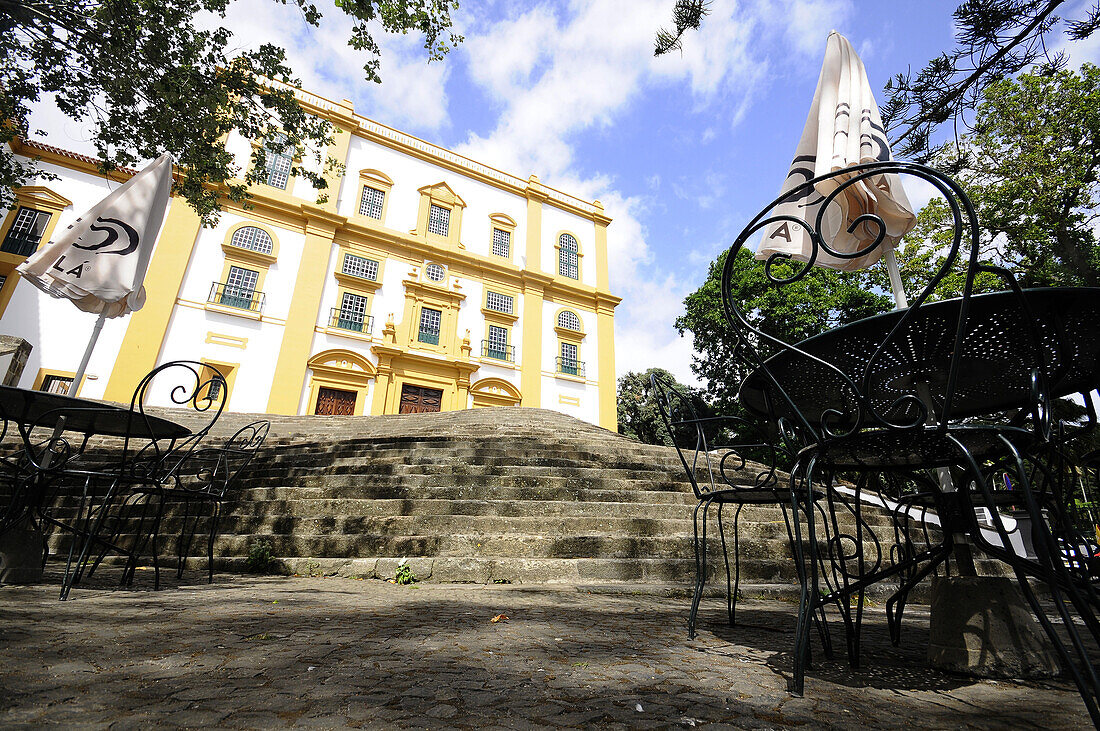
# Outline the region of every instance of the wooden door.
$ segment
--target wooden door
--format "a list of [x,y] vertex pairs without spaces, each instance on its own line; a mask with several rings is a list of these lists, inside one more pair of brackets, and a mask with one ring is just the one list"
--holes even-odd
[[402,390],[399,413],[403,414],[416,413],[432,413],[441,411],[442,390],[428,388],[404,384]]
[[321,387],[319,391],[316,405],[315,414],[320,415],[354,415],[357,392]]

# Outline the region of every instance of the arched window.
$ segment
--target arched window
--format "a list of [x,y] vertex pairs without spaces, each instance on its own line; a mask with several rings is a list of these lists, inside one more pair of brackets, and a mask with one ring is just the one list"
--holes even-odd
[[233,234],[230,243],[234,246],[264,254],[271,254],[273,247],[273,243],[269,234],[263,230],[259,228],[251,226],[245,226],[236,230]]
[[559,238],[559,275],[574,279],[579,279],[579,269],[578,244],[576,239],[571,235],[567,233],[562,233]]
[[557,323],[558,327],[565,329],[576,331],[581,331],[581,326],[580,319],[573,311],[564,310],[558,314]]

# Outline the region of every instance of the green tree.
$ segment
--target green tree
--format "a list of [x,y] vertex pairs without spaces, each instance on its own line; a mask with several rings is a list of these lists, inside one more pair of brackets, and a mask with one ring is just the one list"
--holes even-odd
[[[1009,268],[1023,286],[1100,286],[1100,244],[1093,229],[1100,205],[1100,68],[1086,63],[1079,72],[1044,69],[990,85],[976,112],[973,134],[939,153],[934,165],[958,170],[955,176],[974,203],[980,228],[980,260]],[[953,232],[952,213],[943,200],[934,199],[919,212],[918,224],[897,254],[907,292],[917,292],[927,284],[931,273],[942,264],[942,256]],[[967,259],[965,250],[951,273],[937,287],[936,297],[961,296]],[[977,290],[1005,288],[1002,281],[990,275],[982,275]],[[877,286],[888,287],[884,272],[875,272]]]
[[651,377],[655,375],[670,382],[679,390],[693,400],[696,409],[702,415],[709,414],[709,409],[698,390],[678,383],[670,372],[660,368],[651,368],[642,373],[629,372],[618,379],[617,387],[618,429],[619,433],[636,439],[644,443],[670,445],[672,442],[652,392]]
[[[892,300],[871,286],[872,276],[866,272],[845,273],[823,268],[814,268],[798,281],[779,287],[768,281],[764,274],[763,262],[754,260],[752,252],[744,248],[737,252],[731,275],[731,286],[738,307],[752,325],[765,333],[788,343],[794,343],[840,325],[888,310],[893,306]],[[736,400],[737,390],[746,373],[733,352],[735,340],[723,313],[720,282],[728,251],[724,252],[710,265],[706,279],[698,289],[685,298],[685,313],[675,321],[681,335],[691,331],[694,342],[693,371],[708,383],[707,396],[720,414],[739,413]],[[768,354],[768,345],[756,343],[764,356]]]
[[[93,122],[92,140],[104,171],[172,152],[185,173],[175,187],[210,225],[216,220],[221,196],[240,203],[248,199],[247,184],[261,180],[269,152],[293,151],[302,161],[313,160],[314,166],[295,162],[290,174],[307,178],[325,196],[324,172],[339,164],[325,156],[332,132],[330,124],[305,113],[294,97],[293,87],[298,86],[283,49],[265,43],[255,51],[233,50],[230,30],[196,25],[197,13],[224,18],[230,0],[0,0],[0,209],[12,205],[12,188],[25,184],[37,173],[35,164],[17,160],[6,143],[27,135],[31,105],[52,93],[58,110],[73,120]],[[335,0],[335,7],[352,22],[348,44],[366,53],[365,79],[378,82],[379,48],[371,33],[373,28],[395,33],[419,32],[430,59],[439,59],[462,38],[451,32],[451,10],[459,6],[454,0]],[[268,144],[256,146],[249,169],[241,173],[224,147],[224,136],[233,130]],[[318,25],[322,14],[310,0],[272,0],[299,7],[307,24]],[[230,182],[242,177],[246,184]]]

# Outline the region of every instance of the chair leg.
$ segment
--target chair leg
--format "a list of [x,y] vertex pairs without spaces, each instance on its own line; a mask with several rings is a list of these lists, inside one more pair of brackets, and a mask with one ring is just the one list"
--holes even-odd
[[909,592],[935,569],[939,565],[946,561],[951,551],[951,547],[949,543],[938,549],[931,560],[902,583],[897,591],[888,598],[886,605],[887,620],[892,644],[896,646],[900,646],[900,638],[902,617]]
[[207,544],[208,572],[208,583],[213,583],[214,565],[214,544],[216,537],[218,524],[220,516],[220,503],[215,500],[212,504],[212,509],[210,530]]
[[724,538],[723,542],[723,551],[726,558],[727,586],[728,606],[729,622],[732,627],[735,623],[736,606],[739,596],[740,572],[739,547],[739,517],[744,504],[740,503],[735,510],[733,529],[734,555],[734,579],[732,591],[730,593],[729,580],[729,565]]
[[[712,501],[712,498],[705,498],[697,504],[693,518],[695,537],[694,543],[696,563],[696,584],[689,619],[689,639],[693,639],[696,635],[695,630],[699,605],[702,597],[706,574],[706,549],[707,511]],[[702,530],[700,539],[700,510],[702,519]]]
[[[730,594],[733,590],[731,583],[731,574],[730,570],[724,524],[723,523],[722,514],[725,503],[718,501],[717,521],[726,576],[727,589],[726,593],[727,607],[727,613],[730,626],[734,625],[734,617],[733,613],[736,599]],[[735,518],[735,553],[736,551],[736,516]]]
[[[809,627],[812,621],[815,600],[818,590],[818,577],[816,555],[816,534],[812,509],[813,499],[813,476],[815,461],[812,457],[804,466],[798,463],[791,470],[792,506],[794,521],[796,561],[805,569],[808,562],[808,575],[802,581],[798,614],[796,621],[793,676],[788,688],[793,695],[802,696],[804,691],[805,670],[811,661],[809,638]],[[804,481],[807,520],[806,525],[806,548],[802,539],[801,521],[799,514],[802,507],[803,496],[799,492],[798,480]],[[810,550],[810,561],[804,562],[804,550]]]

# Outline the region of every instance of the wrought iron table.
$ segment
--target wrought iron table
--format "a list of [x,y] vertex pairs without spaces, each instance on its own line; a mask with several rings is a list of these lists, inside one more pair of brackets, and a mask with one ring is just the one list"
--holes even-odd
[[[1031,394],[1019,385],[1028,381],[1021,373],[1036,361],[1032,343],[1038,341],[1049,394],[1059,396],[1090,391],[1100,386],[1100,288],[1047,288],[1022,291],[1039,330],[1032,341],[1026,313],[1014,305],[1015,295],[1009,291],[977,295],[970,299],[967,337],[963,340],[958,382],[954,386],[953,417],[960,418],[993,414],[1016,409],[1027,403]],[[853,395],[841,374],[862,385],[874,412],[885,415],[900,398],[918,393],[936,403],[942,403],[948,384],[945,377],[953,352],[962,299],[953,299],[925,304],[903,326],[905,330],[887,339],[906,311],[897,310],[856,321],[798,343],[795,348],[825,361],[818,365],[784,351],[766,362],[803,414],[817,420],[829,409],[842,414],[850,411]],[[774,408],[783,409],[762,368],[746,377],[739,396],[745,407],[757,415],[767,416],[769,399]],[[882,342],[888,343],[880,353],[876,351]]]
[[[0,416],[5,432],[13,426],[18,433],[18,442],[11,444],[11,454],[5,455],[0,466],[11,489],[9,504],[0,517],[0,535],[29,520],[36,526],[44,521],[75,534],[87,533],[76,525],[58,521],[45,513],[46,496],[51,479],[67,470],[73,457],[82,454],[92,436],[102,436],[172,441],[190,436],[192,431],[170,420],[137,412],[120,406],[52,393],[0,386]],[[73,449],[66,435],[76,435],[80,443]],[[56,448],[63,444],[66,452],[62,455]],[[88,515],[94,512],[89,504]]]
[[[995,495],[987,485],[960,491],[952,484],[949,468],[969,464],[970,474],[996,462],[995,454],[1023,469],[1023,459],[1048,476],[1053,470],[1045,465],[1051,442],[1018,428],[1019,445],[1004,440],[1023,414],[1033,417],[1042,396],[1053,398],[1100,389],[1100,288],[1049,288],[993,293],[924,304],[910,314],[900,310],[862,319],[806,340],[771,357],[744,380],[738,396],[748,411],[770,419],[803,419],[832,426],[841,447],[829,451],[830,470],[912,476],[919,470],[939,468],[939,478],[925,479],[930,506],[938,512],[945,541],[922,554],[891,565],[864,560],[860,529],[854,538],[838,532],[826,539],[831,564],[839,564],[844,588],[817,602],[844,601],[870,584],[903,573],[897,622],[908,590],[953,553],[966,574],[970,541],[984,552],[1011,563],[1040,622],[1053,642],[1054,632],[1026,585],[1025,575],[1042,578],[1054,594],[1065,592],[1072,601],[1057,606],[1085,669],[1075,679],[1095,721],[1100,717],[1097,710],[1098,687],[1092,664],[1065,611],[1071,604],[1096,635],[1098,599],[1090,577],[1067,565],[1060,549],[1049,550],[1037,562],[1013,550],[998,511],[1006,504],[1027,503],[1031,520],[1045,521],[1046,511],[1029,492]],[[999,542],[992,541],[975,516],[976,507],[991,511]],[[941,423],[954,425],[949,436],[926,419],[933,413],[946,415]],[[840,489],[828,483],[830,520],[837,526],[832,498]],[[1002,426],[994,429],[980,427],[981,418],[999,420]],[[845,434],[869,436],[853,440],[851,452],[845,449]],[[839,547],[842,539],[855,546],[851,555]],[[1065,649],[1055,641],[1064,662],[1072,662]],[[859,563],[858,575],[850,572],[851,563]],[[858,654],[858,614],[855,645]]]

